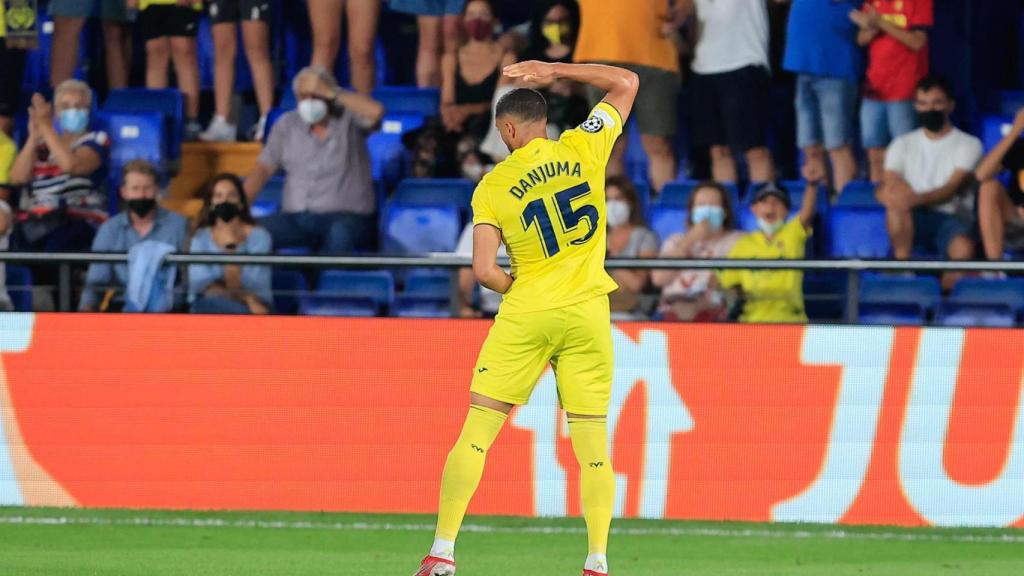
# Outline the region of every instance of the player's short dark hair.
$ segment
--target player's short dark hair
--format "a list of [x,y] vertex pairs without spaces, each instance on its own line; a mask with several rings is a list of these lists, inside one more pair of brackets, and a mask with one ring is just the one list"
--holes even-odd
[[537,90],[526,88],[516,88],[500,98],[496,106],[495,117],[513,116],[520,120],[527,122],[547,120],[547,105],[543,96]]
[[955,100],[951,85],[945,78],[935,75],[927,75],[918,82],[916,86],[916,91],[926,92],[934,89],[938,89],[942,91],[948,99]]

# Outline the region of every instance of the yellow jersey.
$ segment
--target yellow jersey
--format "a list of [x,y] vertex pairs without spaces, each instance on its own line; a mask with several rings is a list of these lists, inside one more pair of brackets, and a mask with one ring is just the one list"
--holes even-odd
[[[807,322],[802,289],[803,272],[798,270],[741,270],[736,269],[719,272],[720,284],[726,288],[741,287],[746,300],[741,322],[763,323],[794,323]],[[736,259],[801,259],[805,256],[808,233],[799,218],[792,218],[770,241],[761,231],[755,231],[740,238],[729,253],[727,258]]]
[[[150,6],[155,5],[177,5],[177,0],[140,0],[139,11],[144,10]],[[194,2],[191,6],[192,10],[201,11],[202,9],[202,2]]]
[[624,127],[618,110],[602,101],[592,111],[588,119],[578,127],[564,132],[558,141],[539,138],[516,150],[483,178],[475,190],[472,201],[474,225],[490,225],[500,229],[511,263],[511,272],[515,280],[503,299],[500,309],[502,313],[532,312],[565,307],[614,291],[619,287],[605,271],[606,237],[605,177],[606,165],[614,143]]

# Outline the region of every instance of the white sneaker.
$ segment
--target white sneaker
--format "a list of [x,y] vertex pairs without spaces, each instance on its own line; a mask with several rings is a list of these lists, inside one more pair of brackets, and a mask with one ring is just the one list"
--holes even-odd
[[257,122],[250,129],[249,135],[252,142],[263,142],[265,134],[267,117],[262,115]]
[[237,126],[229,123],[224,119],[220,117],[214,117],[207,129],[198,136],[200,140],[208,142],[233,142],[237,140]]

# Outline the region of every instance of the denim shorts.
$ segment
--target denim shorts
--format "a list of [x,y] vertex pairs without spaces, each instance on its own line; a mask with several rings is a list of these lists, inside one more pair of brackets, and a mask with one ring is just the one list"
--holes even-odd
[[466,0],[391,0],[388,5],[393,11],[425,16],[459,15],[462,11]]
[[916,113],[912,101],[882,101],[865,98],[862,103],[860,117],[862,142],[863,148],[884,148],[894,139],[916,128]]
[[971,232],[971,225],[955,215],[945,213],[922,207],[914,209],[912,213],[914,229],[913,247],[916,251],[945,257],[948,252],[948,246],[957,236],[969,236]]
[[[87,18],[98,15],[104,20],[110,20],[122,22],[128,22],[128,17],[125,0],[51,0],[49,6],[49,15],[70,18]],[[97,12],[97,5],[100,6]]]
[[854,123],[858,88],[856,84],[845,79],[806,75],[798,75],[795,103],[798,133],[797,146],[802,149],[812,146],[824,144],[825,149],[834,150],[852,144],[854,136]]

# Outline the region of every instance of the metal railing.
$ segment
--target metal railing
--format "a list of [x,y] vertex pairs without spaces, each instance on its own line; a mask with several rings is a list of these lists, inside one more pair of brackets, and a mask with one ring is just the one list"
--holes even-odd
[[[1009,273],[1024,273],[1024,262],[855,260],[780,260],[621,258],[611,258],[606,261],[606,269],[702,269],[791,270],[843,272],[847,273],[846,302],[846,322],[857,322],[860,272],[974,272],[997,271]],[[350,255],[328,256],[196,254],[170,254],[164,259],[167,264],[214,264],[263,265],[297,268],[444,268],[452,271],[452,310],[458,315],[458,270],[471,266],[471,258],[447,253],[433,253],[420,255]],[[0,252],[0,262],[53,265],[58,267],[58,310],[71,311],[71,266],[95,263],[127,263],[127,253],[68,253]],[[499,265],[508,265],[507,257],[498,260]]]

